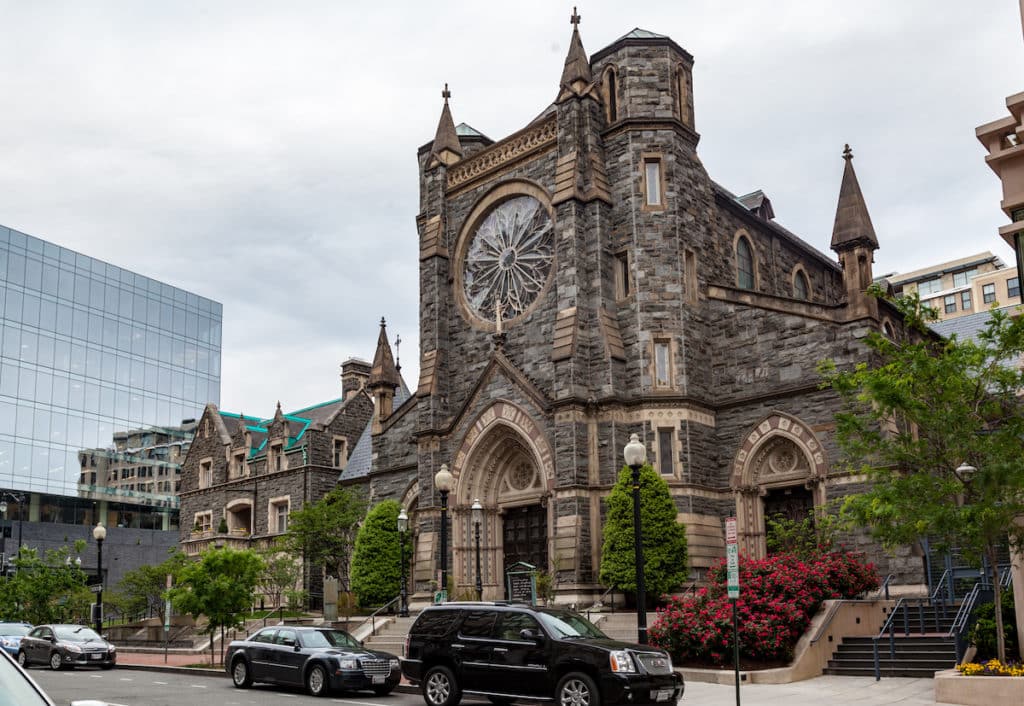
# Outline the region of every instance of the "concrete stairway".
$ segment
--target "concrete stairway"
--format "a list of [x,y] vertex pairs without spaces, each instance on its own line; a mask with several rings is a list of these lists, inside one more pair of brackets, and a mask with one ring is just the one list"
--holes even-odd
[[410,615],[410,617],[396,617],[388,621],[386,625],[378,629],[377,634],[367,637],[364,641],[364,646],[370,649],[388,652],[398,656],[403,656],[405,639],[417,615]]
[[[631,643],[637,643],[637,620],[635,612],[618,612],[612,613],[591,613],[590,620],[594,622],[600,630],[613,639]],[[655,616],[654,611],[648,611],[648,627]]]

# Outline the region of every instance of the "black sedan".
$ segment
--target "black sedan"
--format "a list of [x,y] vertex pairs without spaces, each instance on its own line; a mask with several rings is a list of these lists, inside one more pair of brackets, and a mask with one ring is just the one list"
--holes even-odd
[[367,650],[347,632],[333,628],[282,626],[262,628],[247,639],[230,642],[224,664],[236,687],[245,688],[256,682],[269,682],[282,685],[303,686],[314,696],[323,696],[332,690],[344,691],[371,690],[379,696],[391,693],[402,677],[398,657],[389,653]]
[[116,660],[116,648],[87,626],[66,624],[36,626],[21,640],[17,657],[18,662],[23,668],[33,664],[47,664],[54,670],[79,666],[97,666],[107,670],[115,666]]

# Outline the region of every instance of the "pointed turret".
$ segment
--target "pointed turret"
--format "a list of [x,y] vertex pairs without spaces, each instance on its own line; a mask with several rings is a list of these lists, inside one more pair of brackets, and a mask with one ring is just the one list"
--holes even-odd
[[879,248],[878,243],[868,211],[852,164],[853,154],[850,146],[846,143],[842,157],[846,162],[844,170],[831,243],[831,248],[837,252],[859,245],[865,245],[874,250]]
[[382,422],[390,416],[393,410],[393,402],[395,391],[402,383],[394,361],[390,345],[387,336],[385,320],[382,316],[380,323],[380,331],[373,363],[369,376],[368,385],[374,400],[375,407],[372,433],[379,433],[382,429]]
[[843,158],[846,163],[844,168],[832,239],[831,247],[838,255],[842,266],[847,300],[848,314],[851,318],[870,317],[878,319],[878,304],[876,299],[865,292],[873,282],[872,265],[875,251],[879,246],[855,172],[852,165],[853,154],[848,144],[844,146]]
[[560,82],[560,99],[568,95],[582,96],[592,84],[592,74],[589,60],[583,47],[578,28],[581,17],[574,6],[573,14],[570,19],[573,29],[569,48]]
[[451,95],[446,82],[442,95],[444,103],[436,134],[433,143],[431,152],[437,163],[441,163],[449,166],[462,159],[462,152],[448,102]]

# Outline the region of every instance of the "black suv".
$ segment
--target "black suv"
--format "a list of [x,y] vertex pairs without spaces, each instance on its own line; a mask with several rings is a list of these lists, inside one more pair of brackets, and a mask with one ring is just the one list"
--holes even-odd
[[427,706],[456,706],[464,693],[488,697],[494,704],[506,704],[514,700],[554,700],[561,706],[612,706],[616,704],[654,704],[674,706],[685,689],[681,676],[673,671],[670,655],[661,649],[611,640],[581,615],[567,610],[510,603],[454,602],[426,608],[416,620],[406,640],[402,672],[411,683],[420,685]]

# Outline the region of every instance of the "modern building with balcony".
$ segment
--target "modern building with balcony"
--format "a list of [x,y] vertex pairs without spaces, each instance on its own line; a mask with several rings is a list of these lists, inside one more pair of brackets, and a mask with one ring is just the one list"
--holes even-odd
[[987,311],[994,306],[1016,305],[1021,303],[1020,285],[1017,267],[1007,267],[998,256],[986,251],[980,253],[933,265],[905,273],[885,275],[884,279],[892,286],[895,294],[902,295],[916,292],[923,303],[936,311],[940,320],[956,318]]

